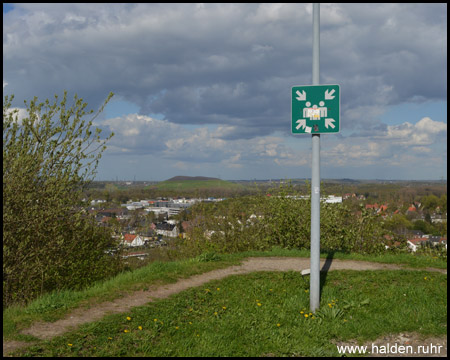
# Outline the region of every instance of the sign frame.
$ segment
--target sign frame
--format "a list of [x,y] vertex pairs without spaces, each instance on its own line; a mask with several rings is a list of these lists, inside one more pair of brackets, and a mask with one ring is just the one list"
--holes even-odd
[[291,131],[293,135],[302,134],[315,134],[340,133],[340,101],[341,97],[339,84],[322,84],[320,85],[306,85],[292,86],[291,91]]

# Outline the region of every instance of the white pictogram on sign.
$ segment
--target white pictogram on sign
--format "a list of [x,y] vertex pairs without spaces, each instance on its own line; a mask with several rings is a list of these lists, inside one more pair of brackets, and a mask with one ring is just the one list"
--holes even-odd
[[335,92],[335,89],[333,89],[330,91],[327,89],[325,92],[325,100],[331,100],[335,98],[336,97],[332,94]]
[[299,96],[295,98],[300,101],[305,101],[306,99],[306,93],[303,89],[302,94],[300,91],[296,91],[296,94]]

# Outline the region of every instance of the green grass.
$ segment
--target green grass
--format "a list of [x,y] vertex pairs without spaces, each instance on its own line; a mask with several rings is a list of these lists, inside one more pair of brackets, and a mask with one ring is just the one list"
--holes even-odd
[[[29,340],[28,336],[21,335],[20,330],[29,327],[33,322],[42,321],[55,321],[62,318],[72,310],[79,307],[88,307],[92,305],[124,296],[128,292],[145,289],[153,285],[175,282],[178,278],[186,278],[193,275],[237,264],[244,258],[252,256],[286,256],[309,257],[309,250],[291,250],[279,248],[274,248],[270,251],[249,251],[236,254],[218,254],[212,253],[204,254],[193,259],[164,262],[157,261],[131,272],[125,272],[109,280],[97,283],[87,289],[79,291],[67,290],[46,294],[24,307],[16,306],[10,307],[3,311],[3,338],[9,340],[13,339],[20,340]],[[421,268],[433,267],[438,268],[447,268],[447,262],[427,256],[416,256],[409,254],[387,254],[380,256],[371,256],[336,252],[332,254],[334,259],[348,259],[400,264],[410,267]],[[322,253],[321,258],[331,257],[329,253]]]
[[227,356],[339,356],[334,342],[355,339],[359,341],[373,340],[385,334],[414,331],[424,335],[437,336],[446,334],[447,314],[447,275],[422,271],[402,271],[338,271],[322,274],[322,290],[320,310],[314,315],[309,312],[309,283],[297,272],[259,272],[246,275],[237,275],[210,282],[204,285],[134,309],[127,313],[107,316],[100,321],[84,325],[74,331],[49,341],[40,341],[37,345],[15,352],[17,356]]
[[89,307],[90,305],[118,298],[129,292],[148,288],[149,286],[176,282],[180,278],[185,278],[216,269],[230,266],[239,263],[239,258],[230,256],[219,256],[216,261],[205,261],[200,257],[192,259],[167,262],[154,262],[142,268],[120,274],[112,279],[103,282],[99,282],[84,290],[79,291],[71,290],[59,291],[44,295],[26,306],[12,306],[3,311],[3,339],[10,339],[25,340],[29,338],[19,334],[20,330],[25,328],[38,321],[55,321],[63,317],[71,310],[78,307]]

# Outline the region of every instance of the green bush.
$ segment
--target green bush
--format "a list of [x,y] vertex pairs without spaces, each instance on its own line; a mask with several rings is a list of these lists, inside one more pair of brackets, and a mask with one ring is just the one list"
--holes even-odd
[[120,257],[108,255],[107,250],[115,246],[110,233],[106,230],[98,228],[92,219],[83,212],[83,190],[93,176],[107,140],[100,140],[100,130],[96,128],[95,135],[90,129],[93,122],[84,120],[86,103],[75,96],[73,106],[66,107],[67,100],[65,92],[60,104],[56,95],[53,105],[47,100],[43,103],[38,103],[36,98],[26,105],[27,117],[19,120],[18,111],[10,108],[13,97],[5,97],[3,109],[3,307],[16,303],[26,303],[46,292],[68,288],[76,289],[116,273],[120,267]]
[[[257,195],[225,200],[221,202],[212,204],[200,204],[190,209],[188,218],[192,225],[182,246],[182,251],[188,251],[194,256],[206,251],[227,252],[234,252],[250,250],[266,250],[276,246],[287,248],[310,249],[310,199],[302,199],[290,189],[282,189],[272,196]],[[380,253],[384,251],[387,243],[385,236],[391,232],[384,229],[380,217],[369,212],[362,207],[356,214],[343,203],[333,204],[321,203],[321,225],[320,230],[321,250],[328,251],[341,251],[368,254]]]

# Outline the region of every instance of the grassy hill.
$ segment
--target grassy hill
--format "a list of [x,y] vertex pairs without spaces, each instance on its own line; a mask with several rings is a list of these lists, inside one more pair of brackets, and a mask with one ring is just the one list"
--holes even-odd
[[[340,356],[336,344],[366,342],[372,343],[377,339],[384,339],[391,334],[417,333],[420,338],[438,337],[444,339],[447,333],[447,275],[429,271],[430,266],[445,268],[447,263],[431,257],[419,257],[409,254],[378,257],[335,253],[335,258],[413,265],[421,270],[367,270],[363,271],[343,270],[321,274],[321,307],[314,315],[309,310],[309,281],[294,271],[281,272],[263,271],[229,276],[192,287],[166,298],[155,299],[146,305],[135,307],[123,313],[108,315],[46,341],[19,332],[38,321],[52,321],[63,318],[73,310],[101,306],[101,301],[120,298],[128,291],[148,289],[152,286],[171,283],[179,279],[238,264],[248,256],[306,256],[308,251],[275,249],[270,252],[251,252],[236,254],[217,254],[213,257],[205,254],[193,259],[153,263],[132,272],[126,272],[82,291],[69,291],[46,294],[26,307],[3,310],[3,340],[33,341],[33,345],[15,352],[14,356],[75,356],[79,357],[156,356],[252,356]],[[435,340],[423,340],[424,344],[435,344]]]
[[215,178],[201,177],[177,176],[170,179],[161,182],[156,185],[157,190],[185,190],[206,189],[217,188],[234,189],[238,189],[242,186],[238,184]]

